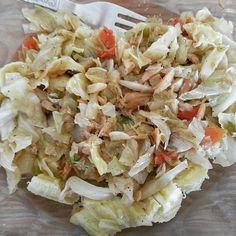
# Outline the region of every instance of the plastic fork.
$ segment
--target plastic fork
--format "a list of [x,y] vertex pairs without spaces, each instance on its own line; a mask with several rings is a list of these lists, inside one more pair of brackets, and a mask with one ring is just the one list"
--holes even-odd
[[115,4],[106,2],[95,2],[83,4],[76,3],[69,0],[23,0],[26,2],[32,3],[57,11],[59,10],[72,13],[80,16],[84,23],[88,24],[93,28],[98,28],[104,26],[106,26],[113,30],[118,31],[124,31],[133,27],[139,22],[147,20],[145,19],[147,18],[143,16],[125,8]]

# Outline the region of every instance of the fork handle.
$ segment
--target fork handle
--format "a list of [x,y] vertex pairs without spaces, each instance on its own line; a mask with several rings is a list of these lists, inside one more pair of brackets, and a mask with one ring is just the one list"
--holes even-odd
[[76,7],[76,3],[70,0],[23,0],[23,1],[36,4],[50,9],[55,11],[62,10],[64,12],[73,13]]
[[62,0],[24,0],[25,2],[34,3],[34,4],[42,6],[48,8],[52,10],[57,10],[55,11],[59,10],[60,2]]

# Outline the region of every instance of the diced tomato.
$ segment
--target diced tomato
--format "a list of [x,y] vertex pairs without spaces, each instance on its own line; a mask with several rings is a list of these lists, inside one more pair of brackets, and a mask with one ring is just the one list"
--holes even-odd
[[109,59],[114,57],[115,55],[115,38],[113,34],[113,31],[109,29],[106,27],[104,27],[100,32],[98,36],[99,41],[104,45],[102,46],[106,49],[97,49],[96,53],[99,58],[104,59]]
[[179,156],[179,153],[175,151],[165,151],[157,153],[154,159],[154,161],[155,165],[159,165],[164,163],[169,159],[173,160],[177,160]]
[[189,110],[179,110],[177,116],[179,119],[184,120],[190,121],[195,117],[196,117],[197,114],[199,109],[199,106],[196,106],[191,109]]
[[183,29],[181,34],[183,35],[181,36],[187,37],[188,35],[187,31]]
[[97,49],[96,53],[99,58],[102,59],[109,59],[114,57],[115,53],[115,48],[110,48],[112,49],[105,50]]
[[185,37],[189,36],[188,35],[188,33],[184,30],[182,26],[183,26],[183,24],[189,23],[189,18],[188,21],[183,23],[181,19],[178,17],[174,17],[176,18],[171,18],[169,21],[170,24],[174,26],[179,23],[181,25],[182,31],[182,35]]
[[113,33],[114,32],[106,27],[104,27],[103,30],[100,31],[99,36],[100,41],[102,42],[107,49],[113,48],[115,45],[115,39]]
[[169,21],[170,24],[174,26],[179,23],[182,24],[181,19],[178,17],[173,17],[175,18],[171,18]]
[[201,142],[201,146],[209,146],[213,145],[218,142],[223,138],[225,134],[225,130],[221,128],[215,127],[206,127],[205,130],[205,136]]
[[22,48],[23,51],[31,49],[38,50],[38,44],[36,40],[33,36],[30,36],[26,38],[23,43]]

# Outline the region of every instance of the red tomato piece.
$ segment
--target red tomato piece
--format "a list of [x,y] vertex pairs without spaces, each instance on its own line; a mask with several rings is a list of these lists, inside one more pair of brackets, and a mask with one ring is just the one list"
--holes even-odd
[[199,106],[196,106],[191,109],[189,110],[179,110],[177,116],[179,119],[184,120],[190,121],[195,117],[196,117],[197,114],[199,109]]

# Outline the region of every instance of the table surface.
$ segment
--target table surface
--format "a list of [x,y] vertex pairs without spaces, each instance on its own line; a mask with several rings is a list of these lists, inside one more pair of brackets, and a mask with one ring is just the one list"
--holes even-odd
[[[133,235],[142,236],[146,234],[150,236],[204,236],[220,236],[224,235],[229,236],[236,236],[236,165],[224,169],[217,166],[210,173],[210,180],[206,181],[203,187],[204,191],[192,193],[186,198],[180,211],[175,219],[168,223],[162,224],[157,224],[153,227],[144,227],[126,231],[118,235],[132,236]],[[83,231],[69,223],[70,211],[69,207],[49,201],[33,195],[24,190],[24,185],[20,186],[19,190],[16,194],[9,196],[7,190],[3,170],[0,173],[0,236],[37,236],[42,235],[47,236],[86,235]],[[197,10],[205,6],[218,16],[223,16],[236,23],[236,0],[229,0],[221,1],[221,5],[224,4],[224,9],[220,5],[218,0],[209,0],[205,1],[201,0],[158,0],[160,1],[148,0],[139,1],[131,0],[114,0],[110,1],[124,6],[145,15],[160,15],[165,19],[186,10]],[[12,0],[5,1],[1,0],[0,5],[0,66],[12,60],[24,37],[22,32],[21,25],[23,21],[20,10],[23,5],[20,1]],[[86,2],[82,0],[78,2]]]

